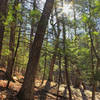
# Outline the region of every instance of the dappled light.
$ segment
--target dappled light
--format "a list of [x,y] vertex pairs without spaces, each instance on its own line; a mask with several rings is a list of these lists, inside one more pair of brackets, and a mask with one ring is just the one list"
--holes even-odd
[[0,100],[100,100],[100,1],[98,0],[0,0]]

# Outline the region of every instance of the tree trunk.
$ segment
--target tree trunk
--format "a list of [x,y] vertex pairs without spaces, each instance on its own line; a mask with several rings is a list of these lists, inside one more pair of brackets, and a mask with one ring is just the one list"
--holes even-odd
[[[7,73],[11,73],[9,74],[12,75],[14,65],[16,56],[17,56],[17,52],[19,47],[20,39],[21,32],[21,28],[20,26],[18,37],[16,49],[13,56],[12,55],[12,60],[9,67],[7,67],[8,69],[7,68]],[[10,81],[8,80],[7,86],[6,86],[8,89]],[[21,25],[21,24],[20,23],[20,25]]]
[[[17,54],[17,50],[19,46],[19,45],[20,31],[19,34],[18,41],[16,49],[16,51],[14,51],[15,43],[15,39],[16,27],[17,13],[16,6],[17,6],[19,2],[20,1],[16,0],[14,2],[13,8],[14,12],[13,14],[14,18],[12,22],[11,23],[11,29],[10,34],[9,47],[10,53],[8,61],[8,64],[6,72],[10,74],[11,75],[12,75],[13,69],[14,64],[16,55]],[[7,86],[6,86],[8,89],[10,81],[8,80]]]
[[[67,85],[69,93],[69,100],[72,100],[72,95],[70,85],[70,81],[68,71],[68,60],[66,52],[66,32],[65,28],[64,15],[62,15],[62,18],[63,22],[62,20],[63,30],[63,46],[64,60],[64,65],[65,63],[64,67],[65,66],[66,80]],[[62,8],[63,6],[63,0],[62,2]]]
[[[30,38],[30,49],[28,50],[32,50],[31,49],[33,38],[34,26],[35,22],[34,24],[32,19],[31,25],[31,29]],[[33,7],[33,12],[36,8],[36,0],[34,0]]]
[[15,23],[12,23],[11,28],[10,38],[9,45],[10,55],[9,56],[7,70],[6,71],[10,74],[12,74],[12,58],[14,57],[14,53],[15,39],[15,31],[16,27]]
[[[98,57],[94,44],[92,32],[94,31],[94,26],[91,22],[92,18],[92,14],[91,10],[92,6],[91,8],[91,2],[92,1],[88,0],[89,4],[89,17],[90,21],[88,23],[88,29],[89,31],[88,32],[90,37],[91,47],[91,65],[92,69],[91,67],[92,71],[91,74],[92,72],[92,81],[91,79],[92,83],[92,100],[95,100],[95,95],[96,83],[94,77],[95,68],[94,63],[94,56],[95,54],[97,61],[99,59],[99,55]],[[94,54],[93,55],[93,53],[94,53]]]
[[[48,80],[51,81],[52,81],[53,77],[53,73],[54,65],[56,60],[58,45],[59,47],[59,43],[60,29],[60,25],[58,17],[56,3],[55,5],[55,11],[57,24],[57,32],[53,31],[55,32],[56,41],[55,44],[54,53],[52,57],[50,65],[49,76]],[[55,28],[52,24],[54,31],[55,29]]]
[[19,100],[34,100],[33,98],[35,79],[37,69],[40,56],[40,53],[44,37],[46,28],[47,26],[49,17],[53,7],[54,0],[46,0],[46,4],[45,4],[43,12],[38,25],[36,34],[34,40],[34,41],[31,48],[29,56],[29,60],[27,66],[26,72],[25,75],[24,82],[21,89],[20,90],[17,96],[18,96]]
[[[65,69],[66,77],[66,81],[69,93],[69,100],[72,100],[72,95],[70,85],[70,81],[68,71],[68,60],[65,50],[66,50],[65,43],[65,29],[63,29],[63,40],[64,46],[63,48],[64,56]],[[65,27],[64,23],[63,25],[63,28]]]
[[1,59],[2,46],[3,39],[4,35],[4,28],[5,30],[4,22],[6,19],[8,6],[8,0],[0,0],[0,57]]
[[[58,82],[57,95],[60,95],[59,94],[59,89],[61,82],[61,55],[59,51],[59,77]],[[56,100],[59,100],[58,96],[57,96]]]
[[39,87],[42,86],[43,83],[45,79],[45,73],[46,75],[45,71],[46,73],[47,61],[47,53],[45,53],[44,62],[44,70],[43,74],[42,81]]

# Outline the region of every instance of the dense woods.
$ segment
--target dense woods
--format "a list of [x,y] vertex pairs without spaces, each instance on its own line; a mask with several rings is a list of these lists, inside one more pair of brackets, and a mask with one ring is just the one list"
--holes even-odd
[[100,1],[98,0],[0,0],[0,100],[100,100]]

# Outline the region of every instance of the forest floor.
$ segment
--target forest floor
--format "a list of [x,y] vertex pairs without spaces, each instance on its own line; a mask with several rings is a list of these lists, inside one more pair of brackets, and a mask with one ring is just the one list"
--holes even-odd
[[[16,72],[16,76],[13,77],[16,82],[15,83],[11,82],[10,81],[9,89],[7,89],[5,88],[7,83],[7,81],[0,80],[0,100],[17,100],[16,95],[21,87],[22,83],[22,79],[24,78],[21,74],[17,73]],[[91,100],[91,98],[92,92],[90,90],[76,89],[72,87],[71,86],[72,92],[72,94],[73,100]],[[52,82],[51,85],[51,87],[54,86],[56,87],[51,88],[48,92],[46,92],[47,97],[46,95],[46,100],[56,100],[57,96],[57,87],[55,82]],[[62,100],[61,97],[64,97],[64,93],[66,85],[62,84],[61,83],[59,90],[59,100]],[[44,82],[42,86],[40,87],[39,87],[41,83],[41,80],[36,80],[35,83],[36,88],[35,86],[35,92],[36,92],[44,87],[44,86],[46,82],[46,79]],[[96,100],[100,100],[100,92],[96,92]],[[40,96],[36,93],[34,97],[34,100],[40,100],[39,98]],[[67,99],[62,99],[65,100]],[[68,94],[68,90],[67,93]],[[68,95],[66,96],[68,97]]]

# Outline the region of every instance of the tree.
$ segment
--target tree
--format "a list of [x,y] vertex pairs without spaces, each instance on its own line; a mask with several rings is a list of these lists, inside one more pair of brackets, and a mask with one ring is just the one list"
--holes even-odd
[[[12,6],[13,10],[13,14],[12,14],[14,18],[13,19],[11,23],[10,22],[11,26],[10,31],[11,29],[10,34],[9,47],[10,52],[9,61],[8,59],[8,64],[6,72],[10,74],[11,75],[12,75],[13,69],[15,58],[17,51],[16,54],[14,49],[15,45],[15,35],[16,31],[17,19],[17,11],[16,7],[17,7],[19,2],[20,1],[16,0],[14,2],[13,8]],[[9,82],[8,80],[7,88],[8,88],[10,80]],[[20,33],[20,32],[19,31],[19,33]],[[18,42],[18,44],[19,44],[19,43]]]
[[[30,40],[30,50],[31,48],[33,37],[34,27],[34,23],[32,15],[31,18],[32,16],[31,27]],[[32,11],[34,12],[36,8],[36,0],[34,0],[33,7]]]
[[2,46],[3,39],[4,35],[5,28],[4,23],[6,19],[8,6],[8,0],[2,0],[4,1],[0,0],[0,57],[1,59]]
[[[63,48],[64,58],[64,62],[65,66],[64,64],[65,68],[66,80],[66,81],[69,93],[69,100],[72,100],[72,95],[70,86],[70,82],[68,70],[68,58],[66,52],[66,44],[65,46],[66,40],[66,32],[64,19],[64,15],[62,13],[62,19],[63,33]],[[62,2],[62,8],[63,6],[63,0]]]
[[60,32],[61,34],[60,29],[60,24],[58,16],[57,12],[58,14],[57,9],[56,5],[57,6],[56,2],[55,1],[55,13],[57,26],[57,32],[54,25],[52,23],[53,30],[54,28],[55,40],[55,44],[53,56],[52,55],[50,66],[49,74],[48,81],[52,81],[53,74],[54,66],[54,65],[56,61],[57,51],[59,46],[59,42]]
[[53,7],[54,0],[47,0],[45,4],[43,12],[38,25],[34,41],[32,44],[32,45],[29,56],[29,60],[28,62],[26,71],[24,81],[22,87],[19,92],[18,95],[17,95],[20,100],[33,100],[33,96],[34,90],[33,91],[34,87],[34,83],[37,69],[40,56],[40,53],[44,37],[47,24],[48,24],[48,20]]
[[[70,86],[70,82],[68,70],[68,58],[66,52],[66,44],[65,46],[66,40],[66,32],[65,27],[64,18],[62,23],[63,25],[63,48],[64,58],[64,62],[65,66],[64,64],[65,68],[66,82],[68,87],[69,95],[69,100],[72,100],[72,95]],[[63,17],[63,16],[62,15],[62,17]]]
[[[86,22],[88,29],[88,33],[90,38],[91,48],[90,46],[91,58],[91,65],[92,73],[91,71],[92,75],[92,100],[95,100],[95,96],[96,86],[96,81],[94,76],[95,76],[95,71],[96,73],[99,71],[97,70],[98,68],[97,67],[99,66],[98,62],[100,59],[100,58],[97,53],[96,49],[94,45],[94,38],[93,40],[95,33],[99,33],[95,31],[97,31],[96,28],[96,24],[94,20],[95,19],[95,15],[93,7],[95,6],[94,0],[90,1],[91,0],[88,0],[88,4],[89,2],[88,6],[89,12],[88,13],[89,17],[87,17],[87,22],[86,20],[87,24]],[[94,56],[95,54],[97,65],[96,63],[97,66],[95,66],[95,65],[94,60]],[[96,67],[96,72],[95,69],[95,67]]]

